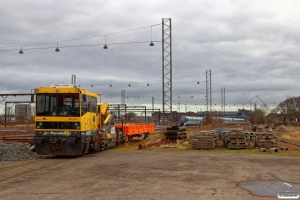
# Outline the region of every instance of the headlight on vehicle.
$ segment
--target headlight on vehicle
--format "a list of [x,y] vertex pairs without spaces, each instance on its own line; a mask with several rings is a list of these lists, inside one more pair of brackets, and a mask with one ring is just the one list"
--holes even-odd
[[43,123],[41,122],[37,122],[37,127],[36,125],[37,129],[38,129],[43,127]]
[[74,125],[74,126],[76,129],[80,129],[80,123],[75,122]]

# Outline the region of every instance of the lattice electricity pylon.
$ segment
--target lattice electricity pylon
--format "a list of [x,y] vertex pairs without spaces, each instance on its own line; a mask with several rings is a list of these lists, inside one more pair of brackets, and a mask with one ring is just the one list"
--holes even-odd
[[162,99],[163,117],[163,121],[165,121],[165,113],[169,112],[170,114],[170,119],[172,119],[172,67],[172,51],[171,22],[171,18],[162,18]]
[[71,80],[71,84],[76,85],[76,75],[73,74]]
[[152,114],[154,111],[154,97],[152,97]]
[[206,103],[207,109],[206,111],[208,112],[212,112],[212,104],[211,89],[211,70],[206,70]]
[[125,102],[125,90],[121,90],[121,104],[123,104],[124,106]]
[[269,113],[271,109],[268,105],[268,104],[264,102],[261,98],[256,95],[257,96],[252,97],[250,100],[243,104],[248,104],[250,101],[251,107],[252,105],[252,100],[256,99],[254,105],[254,111],[256,110],[257,106],[257,98],[261,103],[262,104],[260,108],[261,109],[267,114]]
[[126,107],[125,102],[125,90],[121,90],[121,107],[120,116],[125,116],[125,110],[124,112],[125,109],[125,105]]
[[225,87],[222,87],[221,90],[221,105],[222,115],[225,116]]

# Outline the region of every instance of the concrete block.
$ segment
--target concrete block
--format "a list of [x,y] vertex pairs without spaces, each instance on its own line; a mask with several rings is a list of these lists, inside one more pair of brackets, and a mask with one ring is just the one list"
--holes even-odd
[[265,148],[260,148],[260,151],[263,152],[267,152],[267,149]]

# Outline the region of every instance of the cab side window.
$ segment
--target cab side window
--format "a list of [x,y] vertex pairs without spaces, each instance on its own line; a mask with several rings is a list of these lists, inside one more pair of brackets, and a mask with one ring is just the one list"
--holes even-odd
[[86,101],[87,105],[87,112],[91,112],[91,97],[89,96],[87,96],[87,103]]
[[91,112],[96,112],[96,98],[95,97],[91,97]]
[[81,94],[81,99],[80,97],[81,101],[81,115],[84,115],[87,111],[87,96],[85,94]]

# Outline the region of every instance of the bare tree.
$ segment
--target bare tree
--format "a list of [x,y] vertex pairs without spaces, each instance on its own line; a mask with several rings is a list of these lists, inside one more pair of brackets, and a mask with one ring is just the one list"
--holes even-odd
[[265,117],[265,113],[264,110],[260,109],[255,110],[253,113],[252,111],[252,116],[250,118],[250,122],[253,124],[264,124],[266,121]]
[[14,113],[13,108],[12,106],[7,106],[6,109],[6,116],[3,117],[6,117],[6,122],[7,124],[11,124],[13,120]]
[[134,121],[137,115],[133,112],[128,112],[130,113],[126,113],[125,116],[125,120],[126,122],[130,122]]
[[296,120],[297,121],[299,122],[300,118],[300,97],[290,97],[288,98],[282,102],[280,102],[277,106],[272,112],[277,114],[285,124],[289,123]]
[[294,116],[296,119],[298,123],[300,119],[300,97],[299,96],[294,98],[295,106]]

